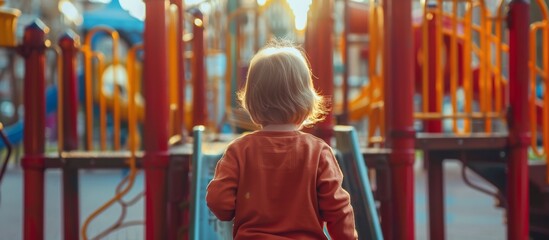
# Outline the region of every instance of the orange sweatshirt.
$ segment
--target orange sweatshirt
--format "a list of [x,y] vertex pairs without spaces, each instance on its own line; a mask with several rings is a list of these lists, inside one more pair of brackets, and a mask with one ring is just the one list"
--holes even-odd
[[298,131],[271,132],[257,131],[234,140],[229,146],[222,159],[218,162],[213,180],[208,185],[206,199],[208,207],[222,221],[234,220],[233,235],[235,240],[252,239],[326,239],[323,230],[323,222],[327,223],[328,231],[333,240],[348,239],[357,239],[353,211],[348,193],[341,187],[343,175],[330,147],[322,140],[312,135]]

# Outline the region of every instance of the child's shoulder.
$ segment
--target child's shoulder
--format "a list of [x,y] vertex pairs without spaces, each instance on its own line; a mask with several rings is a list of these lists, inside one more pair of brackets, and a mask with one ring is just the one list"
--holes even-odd
[[[267,134],[261,133],[261,131],[253,131],[255,132],[246,133],[236,138],[229,143],[229,145],[240,145],[257,142],[258,140],[259,142],[261,138],[266,138],[278,136],[279,135],[271,136]],[[323,146],[321,147],[329,147],[329,145],[322,139],[316,136],[306,132],[298,131],[298,134],[292,135],[298,138],[302,139],[311,144]]]
[[317,144],[323,147],[329,147],[329,145],[322,139],[312,134],[304,132],[302,132],[302,135],[314,144]]
[[254,135],[255,132],[247,132],[249,133],[244,133],[236,138],[229,142],[229,146],[231,146],[240,145],[250,141],[256,138]]

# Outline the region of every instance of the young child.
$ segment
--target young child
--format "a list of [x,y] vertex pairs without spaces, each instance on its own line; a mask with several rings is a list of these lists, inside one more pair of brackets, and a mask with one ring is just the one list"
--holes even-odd
[[261,130],[242,136],[231,143],[217,165],[213,180],[208,184],[206,199],[208,207],[221,221],[229,221],[234,219],[233,234],[234,239],[327,239],[323,231],[324,221],[332,239],[357,239],[353,212],[349,195],[342,187],[342,173],[331,149],[325,142],[314,136],[300,131],[301,125],[314,123],[321,120],[326,110],[323,99],[314,89],[309,65],[302,52],[289,44],[281,43],[274,43],[258,52],[251,61],[246,84],[239,96],[244,108],[249,112],[254,123],[260,126]]

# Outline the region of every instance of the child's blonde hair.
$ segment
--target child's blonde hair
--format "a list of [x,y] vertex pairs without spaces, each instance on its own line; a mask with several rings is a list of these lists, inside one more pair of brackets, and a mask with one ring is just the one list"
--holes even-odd
[[311,125],[324,119],[324,115],[327,111],[324,98],[317,93],[313,86],[312,76],[309,64],[303,52],[287,41],[274,41],[258,52],[251,60],[247,76],[245,87],[237,94],[243,106],[249,113],[254,123],[263,126],[270,124],[286,124],[291,123],[301,125]]

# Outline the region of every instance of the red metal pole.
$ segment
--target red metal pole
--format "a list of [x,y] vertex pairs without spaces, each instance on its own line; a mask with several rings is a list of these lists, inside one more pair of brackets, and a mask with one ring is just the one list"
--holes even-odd
[[62,149],[68,151],[78,149],[77,117],[78,105],[77,88],[76,57],[80,43],[80,39],[78,35],[71,30],[69,30],[60,37],[59,41],[59,45],[62,51],[63,73],[62,71],[63,87],[62,98],[64,99],[63,104],[63,127],[63,144]]
[[530,142],[528,104],[528,88],[529,70],[528,66],[529,56],[529,22],[530,18],[529,13],[530,10],[529,1],[523,0],[513,0],[509,5],[508,21],[509,33],[509,86],[510,96],[509,131],[510,155],[508,163],[508,173],[507,177],[508,187],[507,197],[508,201],[508,207],[507,222],[508,226],[507,235],[507,239],[512,240],[517,240],[528,239],[529,229],[529,206],[528,165],[527,150]]
[[[381,225],[384,239],[390,240],[394,239],[394,233],[395,226],[393,226],[394,218],[393,208],[394,204],[394,198],[391,194],[392,189],[391,176],[391,168],[387,168],[379,171],[379,178],[383,180],[379,183],[381,188],[386,188],[382,190],[380,189],[380,194],[387,193],[385,195],[389,198],[384,201],[381,201],[380,210],[382,221]],[[392,93],[392,89],[390,83],[386,80],[388,75],[386,75],[389,64],[391,60],[387,50],[390,48],[389,44],[383,44],[383,53],[382,72],[385,78],[384,85],[384,105],[385,121],[387,122],[392,119],[393,107],[392,101],[389,97]],[[383,12],[388,12],[388,1],[382,1]],[[392,126],[389,124],[385,124],[385,133],[389,133],[392,132]],[[391,146],[391,140],[390,136],[387,136],[385,142],[385,147]],[[384,27],[389,21],[389,16],[387,14],[383,14]],[[383,31],[383,39],[389,39],[389,31]]]
[[392,106],[392,111],[387,120],[390,131],[388,135],[391,152],[389,159],[391,170],[391,188],[393,203],[393,221],[394,229],[393,233],[394,239],[411,240],[415,239],[414,226],[414,175],[413,171],[415,132],[413,126],[413,110],[414,78],[413,65],[414,67],[411,5],[411,1],[405,0],[392,0],[387,3],[387,16],[386,29],[388,38],[384,41],[389,45],[386,53],[389,57],[386,74],[388,98]]
[[[170,190],[168,198],[167,215],[167,239],[171,240],[182,239],[178,238],[179,230],[187,224],[187,211],[181,209],[180,204],[186,200],[188,196],[184,194],[188,191],[188,183],[185,181],[186,177],[185,173],[188,173],[172,167],[169,171],[168,176],[168,183]],[[185,121],[185,58],[184,60],[185,45],[183,40],[183,35],[184,27],[180,24],[177,30],[177,34],[178,44],[177,49],[172,49],[172,51],[177,51],[178,65],[178,84],[179,88],[177,90],[179,108],[175,118],[176,123],[176,133],[182,133],[184,138],[186,134]],[[184,23],[184,6],[182,0],[172,0],[170,1],[178,7],[178,23]],[[184,235],[185,240],[188,235]]]
[[[444,198],[444,178],[443,161],[429,156],[431,154],[425,154],[424,159],[424,166],[427,170],[428,180],[427,182],[428,186],[429,235],[430,239],[445,239]],[[432,14],[432,18],[425,20],[428,28],[427,38],[428,46],[423,47],[428,49],[428,57],[424,62],[430,66],[427,73],[428,83],[428,101],[427,112],[438,112],[437,105],[443,103],[438,103],[437,80],[437,57],[440,53],[437,48],[431,47],[435,45],[437,41],[437,37],[439,33],[437,27],[438,18],[442,17],[437,14]],[[438,133],[442,132],[442,124],[441,120],[424,120],[425,132]],[[436,8],[438,5],[429,5],[428,8]]]
[[[63,122],[62,128],[63,140],[63,146],[61,146],[64,151],[76,150],[78,146],[77,121],[78,99],[77,95],[76,64],[76,56],[80,43],[79,36],[70,30],[62,35],[59,40],[59,44],[62,51],[62,58],[63,66],[62,77],[63,91],[61,92],[63,101],[63,110],[62,114]],[[79,239],[79,225],[78,170],[66,166],[63,170],[63,211],[64,239]]]
[[391,191],[390,176],[389,169],[376,169],[376,178],[378,187],[376,191],[376,195],[378,196],[380,202],[380,206],[381,226],[384,239],[390,240],[393,239],[393,229],[392,225],[393,221],[392,202]]
[[[392,223],[394,215],[393,212],[393,197],[391,194],[391,169],[387,168],[379,171],[379,179],[384,179],[379,183],[382,188],[386,188],[379,193],[386,192],[387,199],[381,202],[380,208],[381,224],[381,229],[384,239],[393,239],[393,232],[395,228]],[[389,56],[389,44],[383,44],[383,55],[382,70],[384,78],[383,87],[383,92],[385,97],[383,105],[385,116],[385,121],[392,119],[393,105],[389,97],[392,92],[390,83],[387,79],[387,70],[391,61],[391,56]],[[383,31],[379,34],[383,34],[382,39],[388,39],[387,33],[389,18],[388,14],[383,14]],[[385,147],[391,146],[391,137],[387,134],[386,134],[385,141]],[[388,12],[388,1],[382,1],[383,12]],[[385,124],[385,133],[392,133],[391,124]]]
[[193,9],[192,13],[195,18],[193,22],[193,39],[192,43],[193,55],[193,70],[192,68],[193,82],[193,126],[202,125],[206,125],[207,119],[206,90],[205,60],[204,37],[203,14],[197,9]]
[[161,0],[146,0],[146,14],[144,38],[144,87],[145,109],[144,134],[144,161],[143,166],[145,170],[145,239],[150,240],[161,240],[166,239],[166,211],[167,207],[166,200],[167,189],[166,184],[167,173],[167,168],[169,164],[168,147],[169,130],[168,125],[169,110],[168,91],[167,68],[167,36],[165,6],[165,1]]
[[189,169],[188,159],[177,159],[171,158],[172,163],[168,175],[169,182],[168,203],[168,240],[175,240],[188,239],[189,235],[186,231],[184,234],[181,230],[189,226],[189,215],[188,207],[182,207],[182,204],[188,204],[189,198]]
[[[333,30],[333,0],[319,0],[312,2],[311,10],[314,10],[312,19],[314,19],[314,24],[312,30],[307,37],[311,38],[309,42],[311,45],[308,49],[309,54],[314,52],[314,57],[311,61],[312,72],[315,77],[313,77],[317,91],[331,102],[333,101],[334,88],[333,83],[333,38],[332,34]],[[333,113],[329,112],[327,115],[325,120],[316,125],[315,134],[329,144],[333,135],[333,125],[334,127]]]
[[[350,13],[349,0],[344,0],[344,8],[343,12],[344,16],[343,15],[344,20],[343,33],[343,46],[342,56],[344,69],[343,70],[342,92],[343,99],[342,97],[343,107],[342,114],[338,120],[338,124],[342,124],[349,125],[349,118],[348,120],[349,113],[349,54],[349,44],[348,37],[350,33],[351,25],[351,18]],[[362,25],[368,25],[364,24],[359,24]]]
[[19,50],[21,54],[25,59],[24,94],[24,121],[25,125],[24,132],[24,155],[22,159],[22,166],[24,170],[24,226],[23,230],[24,240],[40,240],[44,238],[44,169],[45,129],[45,50],[48,43],[46,39],[46,35],[49,30],[40,20],[37,20],[25,28],[23,39],[23,43]]
[[185,48],[185,44],[183,40],[184,29],[183,24],[185,20],[184,17],[184,9],[183,0],[172,0],[170,1],[178,7],[178,23],[180,23],[176,34],[178,41],[178,49],[174,49],[171,51],[177,51],[178,53],[177,57],[179,62],[178,69],[178,81],[179,79],[178,87],[179,85],[178,94],[178,102],[180,107],[178,109],[178,113],[175,120],[180,124],[175,125],[180,129],[175,129],[179,132],[176,133],[181,133],[185,131],[185,60],[184,56]]
[[[427,20],[427,24],[428,32],[428,46],[423,46],[428,48],[428,58],[426,63],[429,67],[428,76],[428,99],[429,99],[427,112],[438,112],[437,104],[443,104],[437,102],[437,90],[436,86],[437,78],[437,55],[441,54],[439,53],[435,47],[430,47],[435,45],[437,41],[437,35],[439,34],[437,30],[437,18],[442,17],[437,14],[432,14],[432,19]],[[424,123],[426,132],[438,133],[442,132],[442,127],[441,120],[425,120]],[[436,8],[436,5],[429,5],[428,8]]]
[[429,223],[429,239],[445,239],[445,227],[444,194],[444,178],[443,159],[433,157],[431,152],[426,152],[423,157],[426,164],[428,176],[427,180],[428,190],[428,201]]

